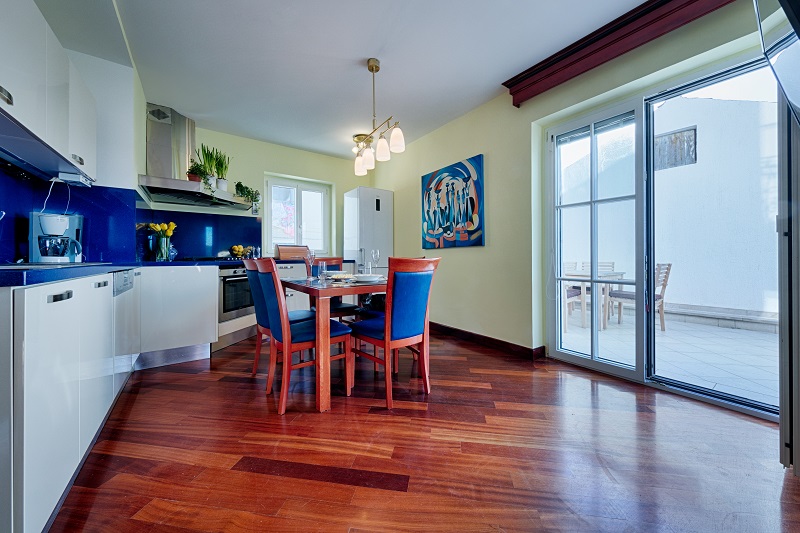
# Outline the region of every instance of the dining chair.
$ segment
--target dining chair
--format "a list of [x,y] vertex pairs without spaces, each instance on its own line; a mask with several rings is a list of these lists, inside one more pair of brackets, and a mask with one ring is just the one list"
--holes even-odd
[[[285,414],[288,397],[291,371],[297,369],[315,365],[316,360],[293,362],[292,353],[313,348],[316,342],[316,321],[290,322],[286,305],[286,298],[278,275],[275,261],[271,258],[265,258],[257,261],[258,270],[271,327],[271,351],[269,377],[275,374],[278,353],[282,355],[282,378],[278,414]],[[337,321],[329,320],[330,344],[344,343],[344,352],[330,357],[331,361],[345,359],[345,383],[346,395],[350,397],[354,376],[354,357],[351,347],[351,328]]]
[[[312,265],[307,258],[305,260],[307,275],[317,277],[319,269],[318,266],[320,261],[325,261],[327,271],[341,272],[343,269],[343,258],[339,257],[320,257],[315,258]],[[358,315],[361,309],[358,305],[346,303],[342,302],[342,297],[333,297],[330,302],[330,317],[345,317]],[[309,297],[311,309],[315,309],[316,304],[314,297]]]
[[[659,314],[661,331],[665,331],[664,302],[664,297],[671,271],[672,263],[658,263],[655,268],[654,279],[655,294],[653,300],[653,302]],[[609,290],[606,299],[605,306],[609,313],[615,303],[618,305],[618,323],[621,324],[623,319],[622,312],[624,303],[634,303],[635,291],[615,290]],[[603,321],[607,323],[607,314]]]
[[581,307],[581,313],[582,327],[586,328],[586,292],[585,283],[578,286],[569,286],[569,282],[562,282],[562,316],[563,330],[566,334],[568,330],[568,316],[572,314],[574,303],[580,303]]
[[[389,266],[386,293],[386,302],[385,315],[356,322],[351,325],[353,339],[371,344],[376,347],[375,353],[371,354],[361,349],[358,341],[353,351],[356,355],[367,358],[380,365],[384,365],[387,409],[392,409],[392,368],[393,352],[402,347],[407,347],[418,356],[418,370],[422,379],[424,391],[430,394],[429,367],[429,302],[433,276],[441,258],[426,258],[418,259],[389,257],[388,262]],[[377,348],[383,348],[383,358],[378,357]]]
[[[263,337],[270,337],[270,326],[268,313],[258,270],[257,263],[260,259],[243,259],[254,305],[256,318],[257,335],[255,352],[252,375],[256,375],[262,347]],[[315,319],[315,312],[308,310],[295,310],[288,313],[289,323],[295,323]],[[275,376],[271,373],[267,377],[268,383],[267,390],[267,394],[271,393],[272,384]]]

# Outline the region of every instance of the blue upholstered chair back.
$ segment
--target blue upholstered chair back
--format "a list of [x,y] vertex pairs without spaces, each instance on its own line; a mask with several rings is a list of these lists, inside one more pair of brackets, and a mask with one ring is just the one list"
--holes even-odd
[[282,319],[278,303],[278,296],[275,289],[273,278],[276,274],[274,272],[270,273],[259,272],[258,274],[265,302],[265,306],[267,311],[269,322],[272,326],[270,329],[272,336],[276,341],[283,343],[281,323],[282,325]]
[[421,272],[394,272],[392,295],[391,322],[391,340],[397,340],[420,335],[424,332],[426,314],[432,280],[434,271]]
[[[337,265],[327,265],[327,271],[341,271],[341,265],[335,264]],[[316,264],[312,266],[312,273],[311,275],[315,277],[318,276],[319,272],[319,268]]]
[[263,291],[260,280],[258,270],[248,270],[246,271],[254,305],[257,323],[264,328],[269,329],[269,318]]
[[[328,272],[333,271],[342,271],[341,265],[337,264],[332,265],[327,265],[326,269]],[[342,299],[340,296],[331,298],[331,305],[335,306],[341,303]],[[319,269],[318,265],[312,265],[311,271],[312,273],[311,275],[315,277],[319,275]]]

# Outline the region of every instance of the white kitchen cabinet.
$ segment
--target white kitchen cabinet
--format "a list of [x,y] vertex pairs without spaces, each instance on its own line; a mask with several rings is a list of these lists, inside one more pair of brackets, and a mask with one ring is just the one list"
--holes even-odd
[[80,291],[80,361],[79,372],[80,414],[79,457],[83,456],[103,422],[113,402],[114,396],[113,384],[114,372],[114,363],[112,349],[113,314],[112,301],[112,274],[107,274],[79,279],[75,281]]
[[141,269],[141,352],[148,352],[215,342],[217,338],[218,310],[218,268],[214,266],[170,266],[145,267]]
[[64,157],[68,159],[69,149],[69,100],[70,66],[67,54],[49,26],[46,26],[46,107],[45,111],[46,129],[44,140]]
[[[140,337],[141,329],[141,301],[140,268],[116,273],[114,277],[114,302],[113,306],[114,336],[113,344],[114,368],[114,397],[118,395],[126,382],[131,372],[135,355],[140,353],[141,349]],[[132,280],[132,286],[127,286]],[[123,279],[118,278],[123,275]]]
[[36,286],[17,291],[15,296],[14,331],[14,531],[41,531],[79,464],[80,396],[80,337],[83,319],[82,286],[81,281],[72,280]]
[[97,121],[95,100],[90,91],[80,76],[76,67],[69,61],[69,148],[66,158],[90,177],[94,178],[96,174],[97,162]]
[[[297,263],[283,264],[277,263],[278,275],[279,279],[303,278],[307,277],[307,272],[305,263]],[[309,296],[303,293],[289,289],[285,291],[286,295],[286,300],[287,310],[305,310],[310,309]]]
[[0,48],[3,54],[0,66],[0,107],[10,114],[40,138],[46,138],[46,67],[47,63],[46,38],[47,23],[33,0],[3,0],[2,11],[0,15]]

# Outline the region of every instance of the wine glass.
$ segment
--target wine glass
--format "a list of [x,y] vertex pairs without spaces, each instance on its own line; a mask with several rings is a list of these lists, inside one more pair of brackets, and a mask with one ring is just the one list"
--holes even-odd
[[310,280],[314,279],[313,272],[313,268],[315,256],[315,251],[311,248],[309,246],[306,256],[309,266],[309,274],[308,279]]
[[373,260],[373,267],[376,268],[378,267],[378,262],[380,257],[380,253],[379,249],[373,249],[371,252],[371,256]]

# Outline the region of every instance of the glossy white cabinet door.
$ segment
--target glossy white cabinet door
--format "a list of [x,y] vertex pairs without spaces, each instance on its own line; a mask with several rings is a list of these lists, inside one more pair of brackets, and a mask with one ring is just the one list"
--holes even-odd
[[67,159],[92,178],[96,178],[97,136],[97,127],[96,106],[94,98],[74,65],[69,61],[69,152]]
[[190,346],[217,341],[218,307],[218,286],[219,280],[217,267],[170,266],[145,267],[141,269],[141,324],[141,351],[145,352]]
[[[292,290],[286,290],[286,298],[287,310],[306,310],[310,309],[310,303],[308,295]],[[307,273],[305,264],[299,264],[294,263],[290,264],[277,264],[279,279],[295,278],[301,278],[306,277]]]
[[112,346],[113,311],[112,306],[112,274],[107,274],[79,279],[75,281],[81,293],[80,304],[80,346],[79,385],[80,419],[79,456],[83,456],[101,425],[113,401],[114,395],[113,385],[114,365]]
[[47,55],[46,70],[46,135],[44,139],[48,144],[66,158],[68,158],[69,150],[69,60],[65,51],[49,26],[46,26],[46,51]]
[[141,273],[139,268],[131,272],[134,281],[133,288],[114,298],[114,396],[118,395],[131,373],[133,362],[133,355],[141,352],[140,334],[141,328],[141,283]]
[[79,380],[82,295],[78,283],[72,280],[18,290],[15,299],[14,412],[15,472],[15,529],[19,531],[41,531],[79,463],[80,392]]
[[0,96],[0,107],[6,111],[40,138],[46,137],[46,33],[47,23],[33,0],[3,0],[0,12],[0,49],[2,56],[0,63],[0,87],[13,96],[13,105],[9,104],[5,97]]

